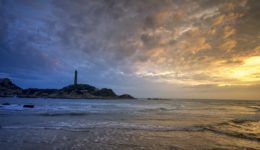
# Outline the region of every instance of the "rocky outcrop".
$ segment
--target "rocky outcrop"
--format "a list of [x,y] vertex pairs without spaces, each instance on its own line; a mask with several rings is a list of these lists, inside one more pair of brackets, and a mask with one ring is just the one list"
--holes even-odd
[[101,90],[97,90],[96,93],[94,93],[95,96],[102,97],[113,97],[111,98],[117,97],[117,96],[112,89],[102,88]]
[[10,79],[6,78],[2,79],[0,79],[0,97],[8,97],[17,95],[21,93],[22,89],[16,85],[12,83]]
[[27,89],[23,89],[21,93],[16,96],[21,97],[35,98],[39,97],[37,98],[45,98],[52,97],[54,94],[55,96],[58,90],[56,89],[41,89],[33,88],[29,88]]
[[2,81],[4,82],[0,82],[1,84],[0,88],[3,87],[0,90],[0,97],[7,96],[14,96],[26,98],[58,98],[79,99],[133,99],[133,97],[129,95],[126,94],[118,96],[115,93],[112,89],[105,88],[99,89],[93,86],[86,84],[76,84],[67,86],[60,89],[40,89],[34,88],[22,89],[14,84],[8,79],[1,80]]
[[79,94],[86,93],[86,92],[92,95],[96,95],[94,94],[99,90],[95,87],[87,84],[79,84],[75,85],[71,85],[64,87],[61,89],[59,90],[62,92],[68,93],[72,93],[75,92]]
[[120,99],[133,99],[135,98],[128,94],[124,94],[117,97]]

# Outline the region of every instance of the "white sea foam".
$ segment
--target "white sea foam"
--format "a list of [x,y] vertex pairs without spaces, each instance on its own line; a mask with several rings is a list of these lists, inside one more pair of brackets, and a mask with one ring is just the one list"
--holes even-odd
[[3,105],[0,107],[0,111],[1,109],[4,110],[16,110],[20,111],[24,109],[23,106],[16,104],[11,104],[9,105]]
[[[260,103],[256,101],[237,101],[232,101],[232,103],[228,101],[206,100],[196,101],[186,100],[162,101],[158,100],[140,101],[133,100],[129,101],[111,100],[78,100],[24,99],[7,100],[5,98],[2,103],[8,102],[12,105],[0,105],[0,131],[0,144],[10,147],[18,141],[18,145],[23,142],[35,146],[39,143],[45,145],[49,142],[53,146],[63,145],[70,148],[78,144],[84,144],[92,146],[101,144],[99,149],[111,145],[118,147],[130,143],[131,146],[138,145],[151,146],[151,149],[160,149],[163,144],[167,149],[171,149],[173,141],[176,145],[188,150],[193,143],[206,148],[211,147],[221,146],[227,149],[259,149],[259,109]],[[23,104],[33,104],[35,108],[23,108]],[[151,145],[157,142],[158,145]],[[65,140],[61,138],[66,136]],[[82,145],[82,149],[86,148]],[[89,149],[97,149],[91,147]]]

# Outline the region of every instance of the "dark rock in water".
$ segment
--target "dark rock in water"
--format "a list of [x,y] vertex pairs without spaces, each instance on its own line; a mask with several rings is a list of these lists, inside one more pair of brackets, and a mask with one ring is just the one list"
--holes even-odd
[[124,94],[117,97],[120,99],[135,99],[135,98],[128,94]]
[[6,78],[2,78],[4,79],[0,79],[0,97],[7,97],[14,96],[20,93],[21,93],[21,91],[22,89],[16,85],[12,83],[10,79]]
[[1,105],[10,105],[10,103],[4,103]]
[[34,105],[28,104],[22,106],[25,108],[34,108]]

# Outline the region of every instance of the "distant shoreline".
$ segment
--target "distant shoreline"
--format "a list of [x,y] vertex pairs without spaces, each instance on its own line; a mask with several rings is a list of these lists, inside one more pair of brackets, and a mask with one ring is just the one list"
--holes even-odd
[[2,99],[9,98],[14,98],[21,99],[25,98],[30,99],[54,99],[52,100],[59,99],[76,100],[139,100],[156,101],[174,101],[180,101],[184,100],[197,101],[253,101],[260,101],[260,100],[256,99],[203,99],[195,98],[197,99],[187,98],[138,98],[130,99],[124,98],[126,99],[114,98],[60,98],[44,97],[29,97],[7,96],[0,96],[0,98],[4,98]]
[[43,89],[33,88],[23,89],[13,83],[10,79],[6,78],[2,79],[0,79],[0,97],[7,97],[28,98],[51,98],[56,99],[54,98],[67,99],[135,99],[134,97],[128,94],[118,95],[111,89],[105,88],[99,89],[93,86],[86,84],[79,84],[69,85],[64,87],[60,89]]

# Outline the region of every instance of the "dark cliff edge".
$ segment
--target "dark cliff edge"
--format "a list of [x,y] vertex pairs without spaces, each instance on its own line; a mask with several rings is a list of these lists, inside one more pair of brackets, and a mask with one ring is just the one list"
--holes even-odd
[[33,88],[23,89],[14,84],[10,79],[6,78],[3,79],[0,79],[0,97],[15,97],[13,96],[24,98],[56,98],[77,99],[133,99],[135,98],[130,95],[126,94],[120,95],[115,94],[115,92],[111,89],[105,88],[99,89],[93,86],[86,84],[69,85],[60,89],[43,89]]
[[8,97],[21,94],[22,90],[23,89],[19,87],[11,82],[11,80],[7,78],[2,78],[4,79],[0,79],[0,97]]

